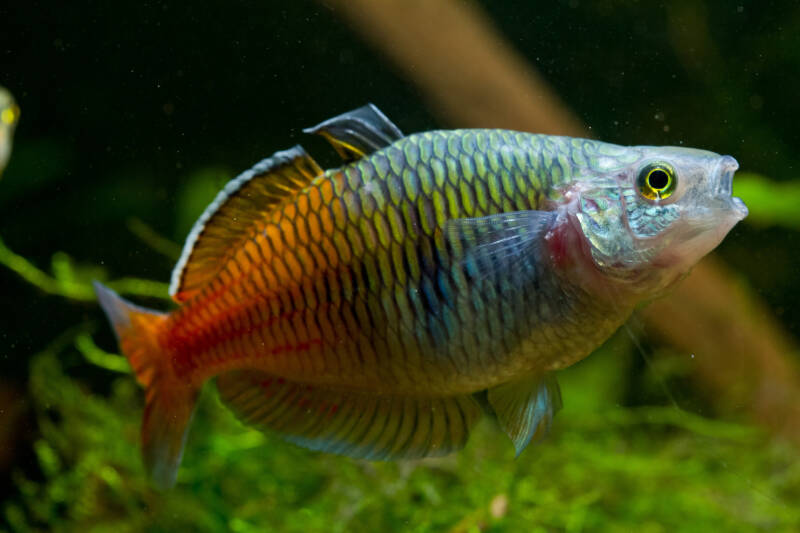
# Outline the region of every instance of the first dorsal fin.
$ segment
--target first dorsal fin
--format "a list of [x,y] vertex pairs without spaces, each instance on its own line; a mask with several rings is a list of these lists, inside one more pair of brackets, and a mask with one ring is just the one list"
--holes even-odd
[[333,145],[339,155],[347,162],[355,160],[375,151],[387,146],[403,137],[402,131],[394,124],[374,105],[370,103],[357,109],[344,113],[303,131],[310,134],[320,134]]
[[186,241],[182,255],[173,271],[169,293],[176,302],[184,302],[195,294],[218,273],[235,250],[257,230],[257,224],[262,220],[288,197],[304,187],[323,171],[315,161],[298,145],[288,150],[275,153],[272,157],[263,160],[250,169],[229,182],[196,222]]

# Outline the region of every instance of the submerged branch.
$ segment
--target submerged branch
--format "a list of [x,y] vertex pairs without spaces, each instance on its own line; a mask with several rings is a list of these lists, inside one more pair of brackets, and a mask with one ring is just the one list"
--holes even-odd
[[[743,283],[711,256],[696,267],[692,274],[675,288],[671,296],[654,301],[641,312],[649,333],[666,341],[691,358],[693,367],[690,375],[699,387],[706,390],[716,406],[726,412],[748,411],[761,424],[800,443],[800,373],[792,356],[796,351],[788,335],[772,317],[768,307]],[[662,320],[668,315],[669,321]]]
[[529,131],[534,124],[538,133],[585,135],[584,128],[539,75],[487,21],[485,16],[473,2],[456,1],[360,0],[323,0],[324,4],[331,6],[360,32],[364,38],[392,59],[405,76],[418,85],[433,107],[445,120],[463,127],[494,127]]

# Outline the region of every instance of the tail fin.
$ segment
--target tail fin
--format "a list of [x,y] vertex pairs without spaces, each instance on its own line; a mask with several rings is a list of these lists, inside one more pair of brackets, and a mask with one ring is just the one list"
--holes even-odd
[[146,389],[146,401],[142,425],[142,450],[146,470],[157,487],[163,489],[171,487],[175,481],[198,391],[175,376],[170,364],[170,359],[158,342],[158,337],[165,323],[166,315],[133,305],[99,282],[94,282],[95,291],[99,302],[115,331],[122,351],[129,361],[138,381]]

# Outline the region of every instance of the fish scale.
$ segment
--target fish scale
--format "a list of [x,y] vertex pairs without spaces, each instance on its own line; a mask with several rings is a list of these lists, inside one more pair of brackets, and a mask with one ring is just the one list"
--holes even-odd
[[[507,319],[514,308],[527,310],[532,322],[540,319],[537,299],[501,303],[497,293],[475,294],[463,293],[457,301],[448,301],[452,274],[441,238],[444,223],[450,218],[491,215],[510,203],[514,209],[535,209],[526,191],[542,184],[552,187],[548,177],[531,174],[527,155],[532,147],[569,153],[575,148],[563,143],[550,143],[545,148],[535,135],[524,136],[492,131],[459,130],[410,136],[384,151],[323,175],[275,214],[262,232],[251,239],[260,253],[256,261],[246,245],[224,268],[233,277],[224,290],[236,297],[271,290],[282,303],[276,313],[244,328],[235,322],[248,314],[247,303],[232,314],[233,324],[213,313],[204,319],[217,342],[234,344],[228,336],[259,331],[259,343],[245,342],[223,348],[224,353],[235,353],[262,370],[305,373],[309,368],[289,362],[292,353],[325,371],[315,372],[311,380],[364,388],[360,378],[379,375],[390,380],[401,390],[414,390],[420,375],[437,374],[448,381],[439,385],[455,391],[473,386],[471,361],[479,361],[483,368],[494,368],[503,378],[502,359],[495,356],[487,363],[474,354],[512,351],[531,324]],[[393,370],[398,364],[392,351],[374,350],[375,344],[385,346],[387,332],[374,324],[395,324],[395,316],[407,317],[400,331],[392,330],[407,353],[413,352],[422,363],[411,372]],[[484,341],[469,348],[459,330],[486,327],[471,308],[473,297],[482,299],[482,315],[502,317],[489,335],[477,336]],[[321,331],[316,324],[318,311],[325,315],[331,331],[355,334],[369,340],[360,344],[341,340],[339,334],[314,348],[308,331]],[[328,292],[315,294],[313,299],[298,297],[305,278],[328,269],[338,282]],[[196,307],[202,308],[212,285],[173,317],[176,332]],[[191,365],[193,381],[201,382],[228,365],[225,360],[206,365]],[[339,308],[339,312],[317,308],[313,303],[339,299],[350,302],[357,312]],[[475,162],[488,154],[470,148],[483,145],[500,153],[487,167]],[[344,371],[323,364],[332,358],[340,361],[355,355],[356,361]],[[464,157],[478,169],[469,180],[460,171]],[[260,342],[286,347],[279,357],[261,349]],[[464,190],[478,199],[473,209],[467,209],[461,199]],[[492,199],[485,211],[480,207],[486,186]],[[418,164],[412,166],[405,153],[419,153]],[[414,206],[416,182],[422,182],[422,194]],[[313,206],[317,197],[323,199],[313,214],[301,206]],[[401,221],[396,209],[417,212]],[[193,346],[187,346],[185,357],[198,357]],[[290,312],[300,312],[295,320],[279,318]],[[393,260],[392,246],[396,241],[400,260]],[[300,228],[309,228],[305,239],[296,238]],[[278,334],[272,320],[285,320]],[[429,252],[407,254],[409,247]],[[461,384],[450,373],[466,376]],[[499,181],[491,170],[492,166],[501,172]],[[538,191],[541,197],[547,197],[548,188]],[[221,316],[231,317],[230,309]]]
[[[461,448],[483,410],[495,416],[519,452],[546,432],[562,400],[552,372],[584,358],[625,320],[635,305],[670,286],[746,212],[715,172],[731,172],[735,160],[706,152],[674,148],[620,147],[599,142],[500,130],[431,131],[407,136],[371,104],[304,130],[326,137],[345,162],[341,167],[324,171],[300,146],[272,155],[228,183],[193,227],[173,275],[170,293],[181,307],[166,315],[135,307],[98,283],[96,291],[140,383],[147,389],[142,435],[145,464],[157,485],[173,484],[193,407],[203,382],[215,377],[221,398],[243,421],[309,448],[364,458],[408,458],[440,455]],[[673,189],[675,167],[682,171],[683,188]],[[662,178],[656,191],[648,180],[654,168]],[[720,214],[707,220],[692,221],[696,213]]]

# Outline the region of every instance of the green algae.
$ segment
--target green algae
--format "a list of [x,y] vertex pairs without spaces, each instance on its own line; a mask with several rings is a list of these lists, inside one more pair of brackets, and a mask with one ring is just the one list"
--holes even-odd
[[628,342],[619,334],[586,361],[561,374],[565,409],[557,416],[551,436],[516,459],[510,441],[487,419],[480,424],[465,450],[442,459],[401,462],[368,462],[308,451],[243,426],[220,403],[213,386],[206,386],[194,421],[176,488],[162,494],[149,487],[140,461],[138,439],[143,395],[130,375],[108,371],[108,392],[94,391],[82,378],[95,364],[115,371],[120,356],[102,351],[92,342],[88,327],[67,331],[44,351],[31,357],[29,390],[39,430],[33,446],[37,464],[13,473],[20,494],[2,504],[2,513],[10,531],[289,531],[674,531],[796,530],[800,525],[800,464],[798,450],[743,424],[706,418],[671,406],[620,407],[619,376],[630,357]]

